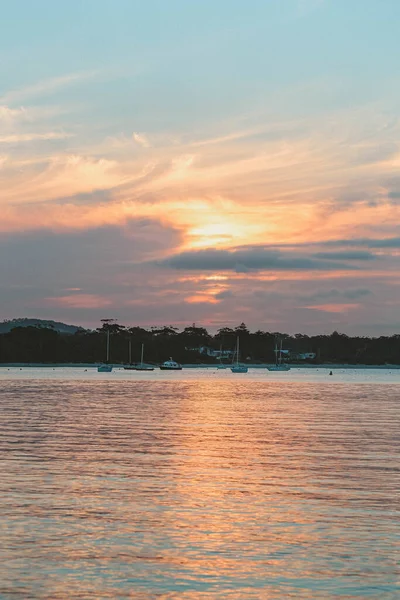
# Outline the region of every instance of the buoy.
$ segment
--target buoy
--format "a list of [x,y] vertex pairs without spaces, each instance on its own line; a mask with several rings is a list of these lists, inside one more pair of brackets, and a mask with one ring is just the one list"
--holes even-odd
[[331,377],[333,374],[333,373],[331,370],[329,374]]

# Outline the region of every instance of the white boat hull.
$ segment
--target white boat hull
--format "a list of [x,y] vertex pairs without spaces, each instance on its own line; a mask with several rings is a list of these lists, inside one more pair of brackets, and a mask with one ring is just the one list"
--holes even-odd
[[182,370],[182,365],[178,363],[171,358],[160,365],[160,370],[164,370],[175,371]]

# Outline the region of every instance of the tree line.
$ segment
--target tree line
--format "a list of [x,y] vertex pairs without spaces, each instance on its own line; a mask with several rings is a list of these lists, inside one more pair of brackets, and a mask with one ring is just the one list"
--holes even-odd
[[17,327],[6,333],[0,334],[0,363],[99,363],[105,360],[107,330],[110,332],[110,362],[123,364],[128,362],[128,349],[131,345],[132,362],[139,362],[142,343],[145,349],[145,362],[159,364],[170,357],[184,364],[210,364],[218,362],[216,358],[198,352],[200,347],[217,349],[234,350],[238,335],[240,339],[241,360],[256,363],[271,363],[275,361],[275,344],[281,340],[284,349],[289,350],[288,362],[296,362],[295,356],[301,353],[314,353],[316,357],[309,361],[315,364],[332,363],[383,365],[388,364],[400,365],[400,335],[384,336],[375,338],[363,337],[352,337],[336,332],[329,335],[320,335],[310,336],[302,334],[289,335],[284,333],[259,331],[251,332],[243,323],[234,328],[224,327],[220,329],[213,336],[204,328],[193,325],[180,330],[172,326],[154,327],[147,329],[138,326],[128,327],[112,322],[105,322],[96,330],[79,330],[73,334],[61,333],[52,328],[39,326]]

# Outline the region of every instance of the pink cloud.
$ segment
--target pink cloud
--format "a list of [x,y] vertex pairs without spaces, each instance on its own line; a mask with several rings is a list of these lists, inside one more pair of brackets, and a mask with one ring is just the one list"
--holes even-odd
[[79,309],[84,308],[95,309],[110,306],[111,302],[110,300],[93,294],[75,294],[73,295],[60,296],[52,297],[48,297],[43,300],[49,304],[60,307],[75,308]]

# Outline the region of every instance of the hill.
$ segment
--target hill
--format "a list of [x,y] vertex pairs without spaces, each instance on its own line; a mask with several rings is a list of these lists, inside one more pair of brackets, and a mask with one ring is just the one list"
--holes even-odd
[[33,318],[18,318],[10,320],[6,320],[0,323],[0,334],[8,333],[13,329],[17,327],[39,327],[53,330],[62,334],[73,334],[79,331],[84,331],[82,327],[67,324],[51,320],[45,320]]

